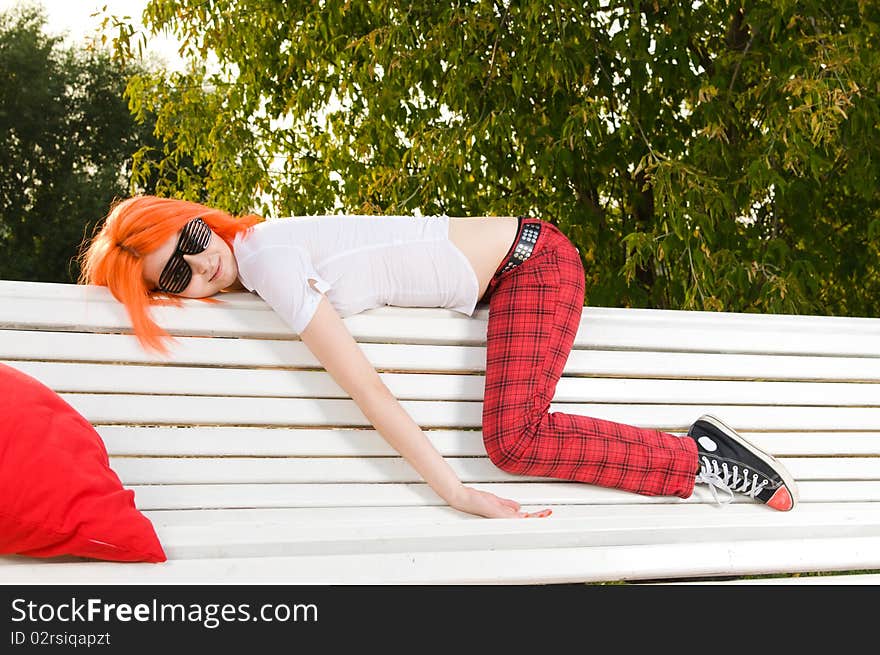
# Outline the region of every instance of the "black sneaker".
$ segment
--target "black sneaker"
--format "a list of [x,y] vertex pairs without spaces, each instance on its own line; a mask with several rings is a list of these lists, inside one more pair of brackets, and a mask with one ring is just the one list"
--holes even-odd
[[716,488],[731,494],[725,502],[733,500],[733,492],[743,493],[777,510],[789,511],[796,505],[798,497],[797,487],[791,475],[779,461],[751,444],[716,417],[707,414],[700,417],[690,428],[687,435],[697,442],[700,468],[696,482],[708,484],[718,503]]

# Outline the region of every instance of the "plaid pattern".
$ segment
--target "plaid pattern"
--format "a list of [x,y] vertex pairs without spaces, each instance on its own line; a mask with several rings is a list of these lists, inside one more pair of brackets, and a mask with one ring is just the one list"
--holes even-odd
[[484,443],[490,460],[506,472],[577,481],[649,495],[691,496],[698,467],[696,442],[690,438],[579,415],[548,411],[576,335],[585,298],[585,275],[579,252],[556,226],[535,218],[522,218],[519,226],[532,222],[541,222],[541,231],[531,256],[518,266],[503,271],[511,252],[497,269],[483,299],[489,301],[486,372],[482,422]]

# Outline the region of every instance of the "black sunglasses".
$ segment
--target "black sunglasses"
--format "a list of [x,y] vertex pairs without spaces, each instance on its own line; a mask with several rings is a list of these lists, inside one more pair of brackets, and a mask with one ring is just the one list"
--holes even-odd
[[183,228],[175,249],[165,266],[158,280],[157,289],[166,293],[179,294],[189,285],[192,277],[192,271],[189,265],[183,258],[183,254],[193,255],[204,251],[210,242],[211,236],[211,228],[199,217],[189,221]]

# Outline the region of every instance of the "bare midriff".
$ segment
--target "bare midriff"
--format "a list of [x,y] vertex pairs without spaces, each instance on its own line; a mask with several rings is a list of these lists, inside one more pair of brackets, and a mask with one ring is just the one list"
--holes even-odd
[[450,217],[449,226],[449,238],[468,260],[473,268],[479,283],[478,300],[482,298],[492,277],[510,248],[517,233],[518,221],[516,217]]

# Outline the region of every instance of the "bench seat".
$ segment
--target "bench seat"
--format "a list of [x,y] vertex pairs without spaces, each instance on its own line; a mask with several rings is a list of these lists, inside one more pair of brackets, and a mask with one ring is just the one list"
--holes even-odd
[[698,485],[692,498],[649,497],[567,481],[508,474],[488,461],[480,432],[488,308],[480,305],[472,318],[444,309],[382,307],[344,320],[391,391],[465,483],[519,501],[526,510],[554,509],[548,519],[486,520],[448,507],[370,425],[358,408],[268,306],[254,294],[222,294],[222,306],[186,300],[183,308],[159,307],[153,315],[180,340],[169,360],[144,352],[132,336],[124,310],[103,287],[0,281],[0,360],[51,386],[94,425],[107,446],[112,466],[155,527],[170,561],[159,564],[122,564],[74,558],[0,557],[0,579],[8,583],[48,584],[63,583],[276,583],[295,584],[544,583],[725,578],[802,571],[880,571],[880,319],[723,313],[584,307],[582,323],[550,410],[584,414],[683,435],[700,414],[713,413],[781,460],[799,483],[801,504],[793,512],[779,513],[742,498],[718,507],[707,488]]

